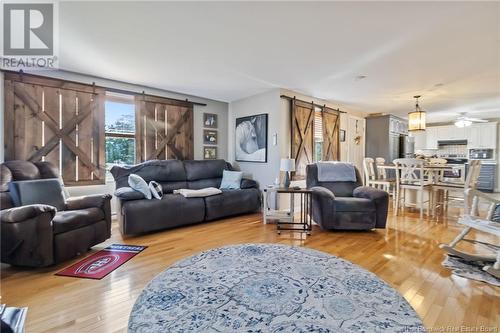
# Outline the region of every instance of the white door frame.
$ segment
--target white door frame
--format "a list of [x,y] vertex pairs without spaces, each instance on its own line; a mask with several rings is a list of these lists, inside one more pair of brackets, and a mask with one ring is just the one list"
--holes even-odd
[[[363,127],[362,133],[360,133],[361,137],[360,147],[362,152],[361,161],[365,156],[365,145],[366,123],[366,118],[360,117],[348,114],[347,117],[347,131],[346,136],[347,146],[346,144],[347,150],[347,162],[355,163],[351,155],[352,150],[354,143],[355,129],[351,128],[351,119],[357,120],[361,122]],[[357,166],[363,178],[363,170],[362,165],[357,165]]]

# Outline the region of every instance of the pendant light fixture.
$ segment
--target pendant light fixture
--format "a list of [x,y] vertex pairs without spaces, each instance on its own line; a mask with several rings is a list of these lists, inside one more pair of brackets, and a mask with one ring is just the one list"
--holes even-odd
[[426,112],[421,109],[419,105],[418,100],[421,96],[419,95],[413,96],[416,100],[415,111],[408,113],[408,130],[411,131],[425,131],[426,127]]

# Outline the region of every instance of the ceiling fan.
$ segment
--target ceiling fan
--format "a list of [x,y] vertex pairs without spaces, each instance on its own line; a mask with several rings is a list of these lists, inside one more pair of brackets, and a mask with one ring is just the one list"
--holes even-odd
[[489,122],[486,120],[478,118],[474,118],[468,117],[467,118],[466,113],[460,113],[460,115],[459,115],[454,123],[454,125],[461,128],[464,127],[470,126],[474,123],[484,123]]

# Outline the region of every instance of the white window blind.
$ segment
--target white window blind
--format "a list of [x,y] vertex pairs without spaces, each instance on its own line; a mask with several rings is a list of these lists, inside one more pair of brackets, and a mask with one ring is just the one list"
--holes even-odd
[[322,120],[323,114],[321,108],[315,108],[314,117],[314,128],[313,126],[314,132],[314,162],[317,162],[322,160],[323,141],[323,118]]
[[316,109],[314,115],[314,141],[317,142],[322,142],[323,140],[323,128],[322,113],[321,109]]

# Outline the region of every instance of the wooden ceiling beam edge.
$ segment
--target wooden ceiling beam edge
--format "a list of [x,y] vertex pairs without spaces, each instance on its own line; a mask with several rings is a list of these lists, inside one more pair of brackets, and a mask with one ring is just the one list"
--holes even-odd
[[336,109],[326,106],[326,104],[322,105],[315,103],[312,101],[307,101],[299,99],[298,99],[294,96],[295,97],[291,97],[286,95],[280,95],[280,98],[291,100],[295,100],[300,102],[310,104],[317,107],[329,109],[342,113],[348,113],[344,111],[343,111],[338,108]]
[[[23,76],[30,76],[40,78],[58,80],[64,81],[69,83],[85,85],[93,86],[96,88],[104,89],[110,92],[142,96],[155,98],[162,99],[168,99],[176,102],[183,103],[188,103],[193,105],[202,106],[206,106],[206,103],[195,102],[188,99],[178,99],[164,96],[160,96],[151,94],[146,94],[144,90],[139,92],[130,90],[108,87],[95,85],[95,82],[87,83],[63,79],[47,76],[36,74],[26,73],[21,70],[19,71],[12,71],[8,70],[0,69],[0,71],[7,74]],[[134,85],[134,84],[122,81],[93,76],[93,78],[112,81],[117,83]],[[71,71],[59,70],[59,72],[63,72],[80,75],[87,75],[80,73]],[[147,89],[152,89],[161,90],[161,89],[145,86],[140,86]],[[22,78],[19,79],[22,81]]]

